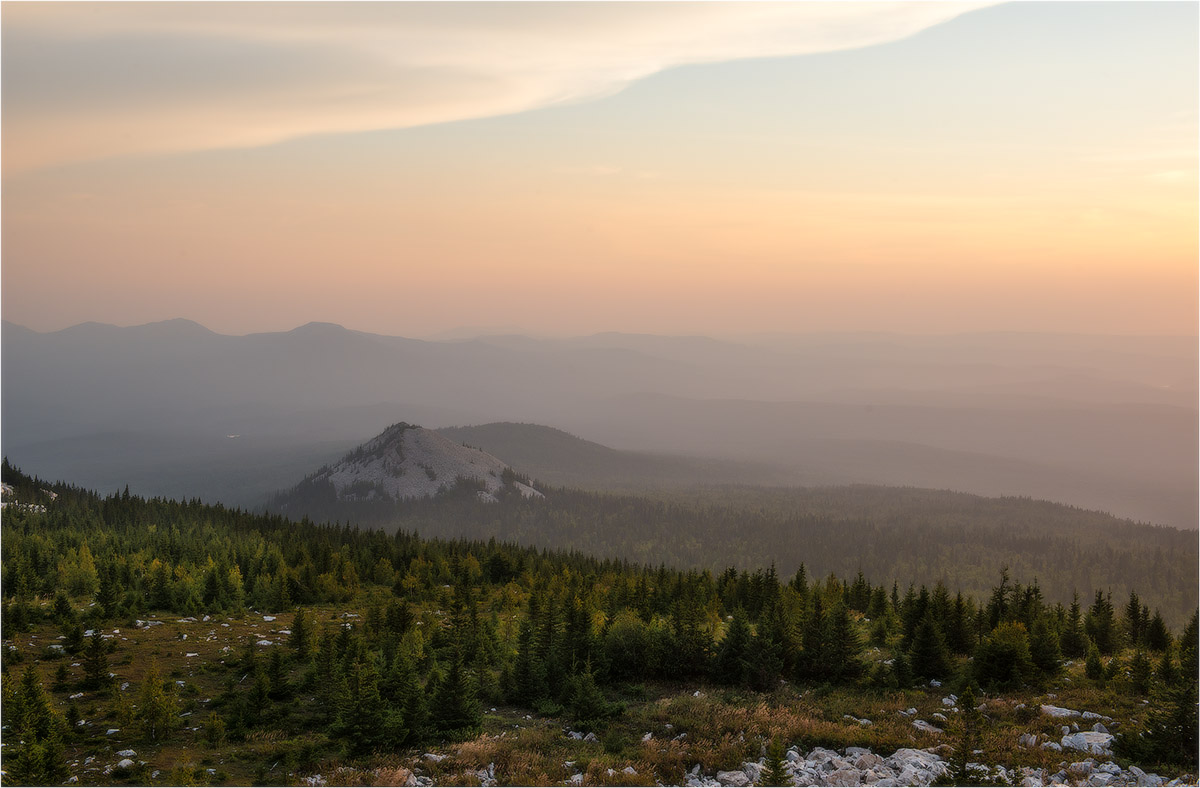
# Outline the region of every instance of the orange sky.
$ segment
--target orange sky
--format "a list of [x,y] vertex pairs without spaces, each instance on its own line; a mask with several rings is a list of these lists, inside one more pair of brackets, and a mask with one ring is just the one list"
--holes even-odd
[[[383,333],[423,335],[459,326],[502,326],[555,334],[614,330],[722,334],[766,330],[1047,330],[1114,333],[1195,333],[1197,320],[1197,8],[1191,4],[1030,4],[919,13],[920,6],[831,20],[828,5],[764,5],[753,20],[726,6],[646,6],[646,16],[624,16],[620,6],[489,8],[483,16],[386,20],[385,32],[443,34],[467,53],[384,69],[388,38],[362,20],[300,45],[235,12],[219,25],[131,5],[103,25],[84,18],[95,11],[67,4],[43,15],[4,5],[3,317],[45,331],[88,320],[128,324],[185,316],[227,333],[285,329],[316,319]],[[161,74],[134,75],[121,59],[128,49],[163,60]],[[501,70],[476,50],[531,51],[527,63]],[[563,42],[582,11],[595,15],[596,38]],[[76,84],[95,71],[99,98],[87,99]],[[236,68],[203,67],[228,48]],[[546,63],[580,52],[557,72]]]

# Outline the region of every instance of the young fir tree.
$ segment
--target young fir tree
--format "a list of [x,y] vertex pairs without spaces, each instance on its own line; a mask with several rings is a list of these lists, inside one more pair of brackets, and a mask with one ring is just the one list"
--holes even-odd
[[579,673],[572,677],[572,686],[568,703],[568,707],[576,725],[583,726],[594,725],[610,715],[611,707],[603,693],[596,685],[590,662],[590,660]]
[[934,621],[932,612],[928,610],[914,631],[910,653],[914,675],[924,679],[942,679],[950,673],[951,667],[947,648],[940,630]]
[[338,705],[338,714],[332,729],[333,734],[346,740],[348,750],[351,755],[359,755],[372,751],[382,742],[385,732],[385,706],[378,687],[378,676],[372,660],[354,661],[341,685],[341,694]]
[[1148,624],[1145,639],[1146,646],[1153,651],[1157,652],[1161,652],[1167,649],[1171,642],[1171,636],[1163,618],[1158,610],[1156,610],[1153,617]]
[[95,630],[89,639],[82,660],[84,675],[84,687],[94,690],[102,688],[110,682],[109,668],[107,656],[107,646],[99,630]]
[[1087,649],[1087,639],[1084,630],[1081,608],[1079,601],[1078,592],[1075,592],[1063,630],[1060,636],[1060,645],[1063,656],[1069,659],[1075,659],[1085,656]]
[[1143,643],[1144,637],[1141,602],[1136,592],[1130,591],[1130,597],[1124,609],[1124,622],[1130,645],[1140,647]]
[[178,708],[173,695],[165,689],[162,677],[156,662],[152,664],[144,678],[138,698],[137,717],[148,740],[155,742],[162,741],[168,736],[178,720]]
[[739,607],[734,613],[725,635],[718,646],[716,657],[713,664],[713,676],[716,681],[730,685],[742,684],[747,679],[747,660],[751,646],[752,635],[744,612]]
[[63,741],[67,726],[64,718],[53,706],[42,685],[40,674],[33,665],[23,671],[18,688],[6,693],[5,717],[11,732],[6,738],[6,748],[15,746],[15,752],[5,752],[4,765],[7,772],[6,783],[29,785],[49,785],[61,783],[66,777],[65,751]]
[[892,661],[891,670],[895,681],[898,688],[903,689],[910,687],[914,681],[913,670],[909,660],[903,651],[897,651]]
[[1106,674],[1105,668],[1101,658],[1100,651],[1094,643],[1089,646],[1085,663],[1085,677],[1101,686],[1104,685]]
[[1194,773],[1198,767],[1197,756],[1200,734],[1197,717],[1198,685],[1200,678],[1200,665],[1197,661],[1197,617],[1195,613],[1180,637],[1181,667],[1174,683],[1163,685],[1151,708],[1146,730],[1142,737],[1144,746],[1148,747],[1153,758],[1160,762],[1180,765]]
[[862,673],[862,665],[859,659],[862,649],[862,642],[851,618],[848,608],[840,600],[831,608],[826,623],[825,640],[822,656],[824,663],[824,674],[836,681],[843,681],[855,678]]
[[1097,590],[1093,605],[1089,610],[1085,619],[1085,630],[1092,642],[1102,654],[1112,654],[1117,646],[1117,636],[1113,608],[1111,602],[1111,596]]
[[482,725],[482,714],[470,676],[463,668],[461,654],[455,648],[449,667],[432,692],[432,702],[430,712],[430,724],[439,735],[454,738],[461,738],[469,735]]
[[[528,615],[521,623],[518,634],[516,658],[513,667],[513,700],[524,705],[531,705],[549,696],[545,666],[541,658],[541,650],[535,628],[535,624]],[[535,610],[533,597],[529,603],[531,611]]]
[[305,608],[298,608],[293,621],[289,638],[289,645],[296,653],[297,659],[302,663],[306,661],[310,655],[312,634],[309,616]]
[[972,667],[976,679],[981,685],[1010,688],[1018,686],[1028,678],[1033,668],[1027,635],[1023,624],[1015,621],[999,625],[992,633],[982,640],[976,651]]
[[1150,690],[1153,667],[1143,650],[1139,649],[1131,661],[1130,666],[1132,688],[1137,694],[1146,695]]
[[791,785],[791,780],[784,766],[785,750],[781,739],[777,736],[772,738],[766,752],[766,762],[759,781],[762,786],[770,786],[776,788]]
[[978,748],[982,723],[981,713],[976,709],[976,697],[972,686],[969,681],[958,702],[963,711],[956,719],[956,739],[948,768],[946,785],[966,786],[979,784],[977,777],[966,765],[972,760],[974,750]]
[[1038,618],[1034,624],[1030,640],[1030,654],[1032,662],[1041,673],[1049,677],[1055,676],[1062,671],[1062,653],[1060,647],[1060,638],[1050,627],[1045,616]]
[[1176,669],[1173,657],[1173,648],[1169,642],[1168,645],[1164,650],[1155,671],[1155,677],[1164,685],[1169,686],[1174,684],[1177,680],[1179,676],[1178,670]]

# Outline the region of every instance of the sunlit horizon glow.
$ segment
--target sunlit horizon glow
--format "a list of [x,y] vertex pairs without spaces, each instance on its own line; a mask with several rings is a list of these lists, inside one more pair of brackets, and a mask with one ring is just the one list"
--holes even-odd
[[995,6],[936,3],[572,4],[6,3],[3,7],[3,317],[41,331],[92,320],[125,326],[184,316],[223,334],[284,330],[315,320],[383,334],[423,336],[463,326],[511,326],[550,335],[619,331],[726,335],[764,331],[890,331],[925,334],[999,330],[1196,335],[1198,318],[1197,7],[1170,3],[1023,3]]

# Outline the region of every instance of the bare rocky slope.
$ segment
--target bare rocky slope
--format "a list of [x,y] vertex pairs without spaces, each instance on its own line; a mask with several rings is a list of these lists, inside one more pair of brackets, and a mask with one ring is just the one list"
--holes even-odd
[[382,433],[349,453],[331,466],[326,466],[303,482],[300,487],[331,490],[335,499],[347,501],[398,500],[431,497],[463,485],[474,487],[482,500],[495,501],[502,490],[509,489],[527,497],[544,497],[529,482],[500,459],[479,449],[457,443],[435,431],[401,422],[389,427]]

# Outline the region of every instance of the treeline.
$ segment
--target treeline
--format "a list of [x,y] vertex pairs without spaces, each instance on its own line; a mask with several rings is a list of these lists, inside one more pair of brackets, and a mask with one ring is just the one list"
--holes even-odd
[[497,504],[482,504],[466,491],[452,491],[433,500],[337,501],[332,486],[309,483],[273,500],[272,511],[447,538],[486,537],[633,561],[721,571],[728,564],[752,569],[773,562],[788,576],[803,562],[813,573],[851,576],[857,572],[931,586],[939,581],[977,597],[988,594],[999,566],[1008,566],[1017,577],[1037,578],[1047,599],[1067,604],[1077,588],[1103,588],[1121,599],[1134,590],[1155,601],[1169,625],[1181,628],[1196,605],[1195,576],[1200,557],[1195,533],[1137,524],[1061,505],[1021,498],[990,498],[940,491],[862,486],[800,490],[734,487],[695,491],[690,503],[677,494],[669,500],[562,489],[548,490],[546,500],[527,500],[511,494]]
[[[1197,614],[1178,637],[1135,593],[1115,604],[1109,592],[1096,590],[1068,605],[1047,601],[1038,582],[1014,583],[1006,570],[980,600],[945,585],[874,584],[865,576],[811,578],[804,565],[784,579],[774,569],[677,570],[523,547],[496,541],[450,541],[300,522],[201,505],[119,495],[104,497],[58,485],[52,501],[41,485],[5,466],[3,479],[17,488],[19,501],[46,500],[46,510],[11,504],[3,513],[3,626],[6,633],[49,621],[64,633],[64,649],[83,658],[88,686],[103,689],[108,679],[103,640],[82,630],[155,613],[183,614],[296,611],[288,644],[263,651],[252,642],[226,666],[228,690],[215,700],[203,733],[215,743],[266,727],[297,733],[321,729],[355,754],[471,735],[480,726],[482,702],[518,704],[595,728],[620,711],[613,690],[646,680],[701,681],[771,691],[781,680],[894,688],[934,679],[991,690],[1043,684],[1062,671],[1064,658],[1087,657],[1089,680],[1160,699],[1144,730],[1123,739],[1144,761],[1195,765]],[[28,774],[52,775],[59,711],[43,709],[38,675],[26,671],[18,683],[7,672],[15,657],[5,652],[5,716],[27,732],[13,757]],[[149,700],[162,688],[168,697],[139,705],[137,715],[151,737],[170,736],[171,714],[147,718],[148,710],[170,706],[170,687],[154,678],[141,689]],[[329,605],[351,603],[361,613],[329,616]]]

